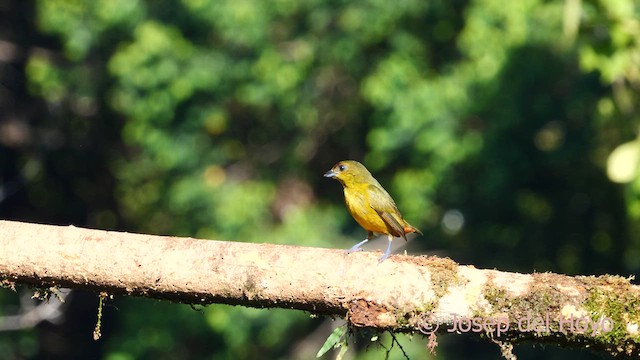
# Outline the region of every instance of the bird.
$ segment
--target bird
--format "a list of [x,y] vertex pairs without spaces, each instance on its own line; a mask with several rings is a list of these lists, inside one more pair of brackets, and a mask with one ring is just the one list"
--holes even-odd
[[349,212],[359,225],[367,231],[367,238],[346,251],[346,254],[357,251],[362,251],[361,246],[373,238],[375,233],[387,235],[389,242],[386,251],[379,260],[380,264],[390,256],[391,246],[394,237],[401,237],[407,240],[406,234],[415,233],[422,235],[422,232],[404,220],[392,197],[372,175],[366,167],[356,160],[344,160],[335,164],[330,170],[325,173],[324,177],[336,179],[342,184],[346,206]]

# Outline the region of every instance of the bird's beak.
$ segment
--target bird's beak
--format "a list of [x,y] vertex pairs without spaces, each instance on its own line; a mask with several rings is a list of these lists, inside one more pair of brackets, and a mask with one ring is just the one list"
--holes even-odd
[[337,174],[332,170],[330,170],[324,174],[324,177],[333,178],[337,176]]

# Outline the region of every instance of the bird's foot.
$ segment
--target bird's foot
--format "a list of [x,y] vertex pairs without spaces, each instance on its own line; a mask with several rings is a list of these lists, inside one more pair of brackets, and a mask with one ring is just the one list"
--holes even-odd
[[383,261],[387,259],[390,255],[389,253],[385,253],[382,257],[381,256],[378,262],[378,264],[382,263]]
[[388,246],[386,250],[386,251],[383,256],[379,259],[378,264],[382,263],[385,260],[390,256],[391,250],[391,246],[393,238],[390,235],[389,240]]
[[368,237],[367,239],[365,239],[359,243],[347,250],[345,250],[345,254],[348,254],[354,252],[360,251],[364,250],[360,247],[364,244],[369,241]]

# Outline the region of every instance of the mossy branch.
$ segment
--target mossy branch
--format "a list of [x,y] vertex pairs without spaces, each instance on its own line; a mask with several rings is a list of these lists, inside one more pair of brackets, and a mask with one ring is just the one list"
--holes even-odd
[[346,317],[353,327],[368,327],[397,332],[431,333],[465,332],[506,344],[510,342],[532,341],[587,348],[622,356],[638,356],[640,339],[640,288],[625,278],[606,275],[598,277],[573,277],[549,273],[520,274],[462,266],[449,259],[395,255],[378,265],[379,254],[368,252],[346,255],[340,250],[278,245],[219,241],[148,235],[6,221],[0,221],[0,279],[5,286],[21,283],[42,287],[57,286],[89,289],[99,292],[150,297],[192,304],[226,303],[254,307],[278,307]]

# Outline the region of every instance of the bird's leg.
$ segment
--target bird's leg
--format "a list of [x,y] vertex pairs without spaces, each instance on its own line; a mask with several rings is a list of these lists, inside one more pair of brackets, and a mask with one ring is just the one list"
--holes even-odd
[[373,236],[374,235],[373,232],[368,231],[367,234],[367,238],[355,245],[349,249],[345,251],[345,254],[349,254],[349,253],[358,251],[362,251],[361,246],[368,242]]
[[391,249],[391,245],[393,240],[393,235],[389,234],[388,237],[389,242],[385,254],[380,258],[378,263],[380,264],[390,256]]

